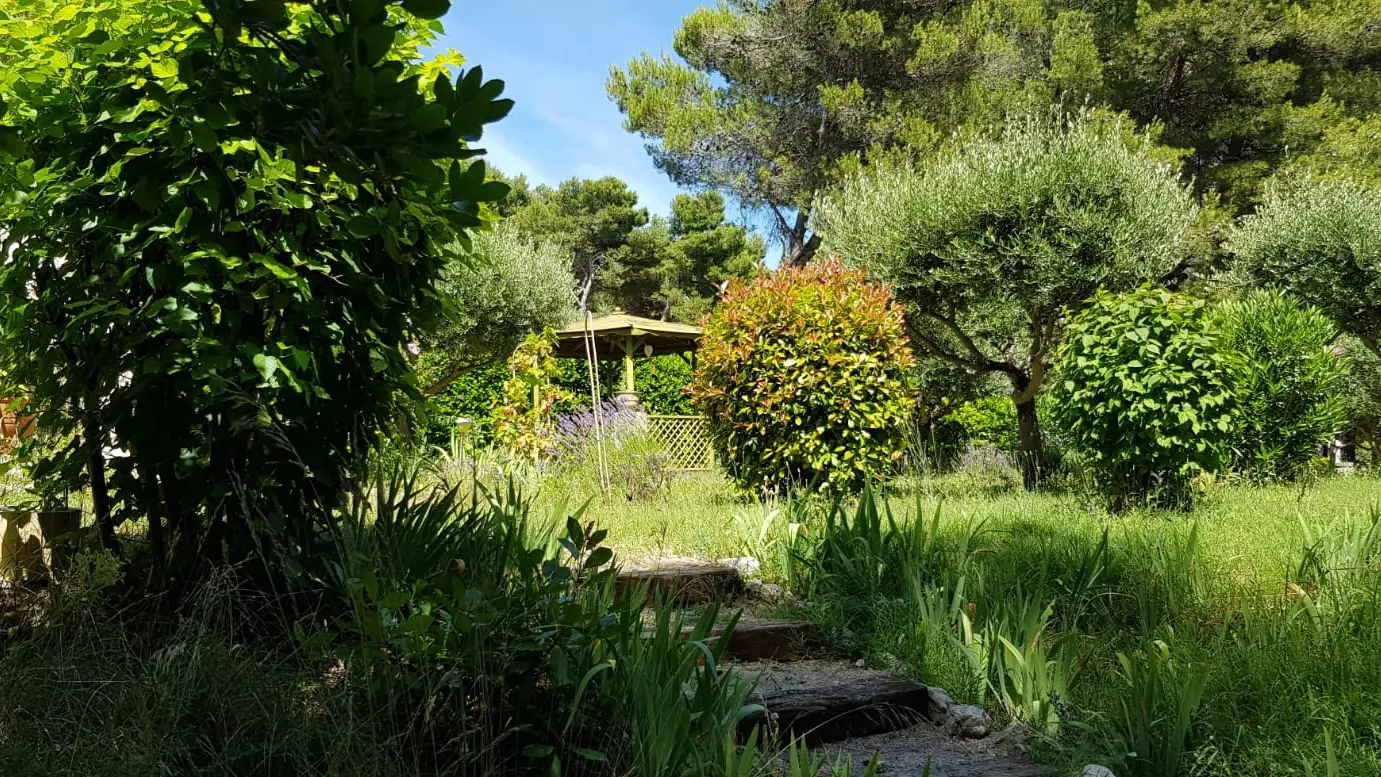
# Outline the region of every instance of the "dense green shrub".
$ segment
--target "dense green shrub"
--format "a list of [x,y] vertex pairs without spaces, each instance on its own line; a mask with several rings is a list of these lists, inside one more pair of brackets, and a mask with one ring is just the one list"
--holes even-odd
[[1015,453],[1019,446],[1016,411],[1009,397],[989,395],[964,404],[955,409],[951,417],[964,428],[971,445],[995,448],[1006,453]]
[[[503,382],[509,377],[503,364],[493,364],[468,371],[458,376],[442,390],[428,397],[423,407],[421,440],[430,444],[443,445],[449,442],[455,417],[468,417],[476,422],[467,442],[480,447],[486,446],[493,441],[493,414],[501,399]],[[635,384],[647,413],[680,415],[692,413],[690,393],[691,368],[680,356],[659,356],[649,359],[640,359],[635,364]],[[553,377],[553,383],[567,392],[554,408],[558,415],[587,408],[591,405],[587,362],[579,359],[560,358],[558,362],[559,374]],[[443,375],[447,358],[424,350],[416,364],[420,380],[426,386]],[[600,373],[603,399],[610,399],[618,385],[620,365],[615,360],[601,362]]]
[[[73,4],[3,3],[5,76],[0,83],[0,273],[0,347],[7,385],[28,397],[39,428],[57,444],[31,474],[49,488],[90,493],[96,527],[110,550],[131,538],[115,529],[124,520],[143,523],[154,580],[189,583],[216,562],[268,556],[276,569],[293,571],[360,472],[361,459],[399,415],[413,382],[405,346],[439,311],[437,289],[451,248],[482,223],[509,188],[487,177],[471,143],[514,105],[478,66],[460,72],[453,52],[425,61],[449,0],[321,3],[106,1]],[[128,454],[108,459],[102,452],[112,446]]]
[[1381,359],[1358,339],[1346,336],[1339,339],[1336,347],[1345,357],[1346,371],[1340,384],[1339,392],[1343,407],[1344,421],[1342,431],[1357,447],[1359,462],[1375,465],[1381,452]]
[[1358,338],[1376,351],[1381,340],[1381,199],[1377,189],[1346,179],[1322,179],[1274,183],[1267,188],[1263,203],[1234,230],[1229,245],[1240,266],[1258,285],[1280,289],[1323,311],[1339,329]]
[[1317,455],[1317,445],[1340,429],[1345,420],[1340,390],[1347,366],[1332,346],[1336,328],[1319,310],[1302,305],[1279,292],[1259,291],[1218,306],[1215,317],[1224,345],[1238,354],[1234,391],[1238,400],[1238,425],[1234,456],[1234,467],[1256,481],[1296,479]]
[[1158,503],[1186,503],[1190,478],[1199,473],[1216,471],[1225,464],[1234,432],[1233,359],[1210,324],[1206,303],[1182,294],[1146,287],[1127,294],[1098,293],[1081,313],[1071,320],[1058,356],[1055,415],[1076,452],[1083,456],[1116,509],[1151,500]]
[[821,264],[783,270],[749,282],[730,281],[719,303],[706,321],[693,388],[697,404],[709,415],[711,435],[734,480],[743,488],[781,490],[808,485],[848,492],[889,473],[900,458],[905,444],[905,425],[914,404],[909,384],[914,358],[906,339],[902,308],[891,299],[889,286],[868,281],[863,271],[847,269],[834,259]]
[[635,362],[635,384],[645,408],[651,414],[683,415],[692,413],[691,397],[688,391],[693,375],[691,367],[687,361],[676,355],[664,355]]

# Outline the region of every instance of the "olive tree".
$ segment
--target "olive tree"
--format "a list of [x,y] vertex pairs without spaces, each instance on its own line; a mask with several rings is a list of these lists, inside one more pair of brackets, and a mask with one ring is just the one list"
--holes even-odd
[[1158,159],[1148,137],[1132,134],[1122,121],[1085,112],[1066,117],[1029,116],[1011,121],[1003,130],[962,146],[922,166],[888,166],[863,171],[822,204],[817,218],[828,250],[894,284],[896,297],[907,305],[911,340],[925,351],[974,373],[998,373],[1008,380],[1017,412],[1025,483],[1033,488],[1038,478],[1041,437],[1035,404],[1068,313],[1100,289],[1124,290],[1160,280],[1180,268],[1185,249],[1182,241],[1197,212],[1191,192],[1170,165]]
[[191,580],[207,560],[260,557],[290,572],[312,553],[314,538],[352,485],[362,457],[396,415],[413,379],[404,345],[441,310],[436,285],[445,265],[445,248],[484,223],[485,205],[504,197],[508,186],[488,181],[471,143],[513,106],[477,67],[452,75],[447,60],[421,60],[418,46],[436,33],[449,0],[157,0],[68,4],[29,0],[0,8],[0,125],[0,219],[5,235],[0,250],[0,360],[11,389],[25,396],[57,447],[32,473],[37,480],[74,490],[89,487],[102,540],[114,548],[119,520],[145,519],[153,570],[169,582]]
[[1326,314],[1340,330],[1354,336],[1374,353],[1381,354],[1381,191],[1347,179],[1306,180],[1271,184],[1257,213],[1243,218],[1231,237],[1228,245],[1243,272],[1259,285],[1283,290]]
[[425,389],[427,395],[443,392],[459,375],[478,367],[505,361],[526,335],[569,324],[576,316],[575,283],[567,257],[558,245],[524,240],[511,225],[473,235],[470,250],[454,246],[437,288],[447,308],[437,326],[423,336],[419,344],[436,356],[431,360],[438,373]]

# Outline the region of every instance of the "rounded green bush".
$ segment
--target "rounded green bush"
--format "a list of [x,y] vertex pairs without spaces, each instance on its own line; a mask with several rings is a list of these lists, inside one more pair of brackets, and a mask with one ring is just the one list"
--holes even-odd
[[732,477],[742,488],[780,491],[807,486],[838,493],[856,490],[891,473],[905,448],[905,428],[915,401],[910,383],[915,360],[906,338],[902,308],[892,300],[888,286],[868,281],[864,271],[848,269],[833,261],[766,274],[752,281],[731,280],[705,324],[693,389],[696,404],[709,416],[711,436]]
[[1240,299],[1225,302],[1216,309],[1216,320],[1225,344],[1237,354],[1239,370],[1234,388],[1239,401],[1237,438],[1235,443],[1234,468],[1256,481],[1296,481],[1316,457],[1318,444],[1342,428],[1345,421],[1341,390],[1347,366],[1332,344],[1337,332],[1328,318],[1315,308],[1301,304],[1277,291],[1255,291]]
[[1234,360],[1213,328],[1204,302],[1189,296],[1146,286],[1133,293],[1113,294],[1100,291],[1070,323],[1057,358],[1057,375],[1052,407],[1057,424],[1063,428],[1068,444],[1082,457],[1116,510],[1139,504],[1188,506],[1188,484],[1195,474],[1217,471],[1226,464],[1235,432]]

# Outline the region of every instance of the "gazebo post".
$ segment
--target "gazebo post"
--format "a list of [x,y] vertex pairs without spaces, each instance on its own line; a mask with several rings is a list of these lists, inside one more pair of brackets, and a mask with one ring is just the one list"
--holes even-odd
[[630,393],[635,393],[635,376],[634,353],[635,345],[633,336],[624,337],[623,346],[623,391]]

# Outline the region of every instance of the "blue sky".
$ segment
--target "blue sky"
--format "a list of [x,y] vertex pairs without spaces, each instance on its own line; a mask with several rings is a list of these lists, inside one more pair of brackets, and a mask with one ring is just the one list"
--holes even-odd
[[622,65],[645,50],[654,53],[671,50],[672,39],[682,17],[704,3],[699,0],[494,0],[482,3],[471,0],[457,0],[443,21],[447,31],[440,45],[461,51],[470,65],[482,64],[487,78],[501,78],[507,83],[505,95],[517,102],[509,118],[487,128],[483,140],[488,162],[510,175],[522,173],[535,183],[555,184],[570,177],[618,176],[639,193],[641,204],[658,213],[666,213],[677,188],[653,166],[642,139],[624,130],[618,108],[607,98],[604,85],[611,64]]

